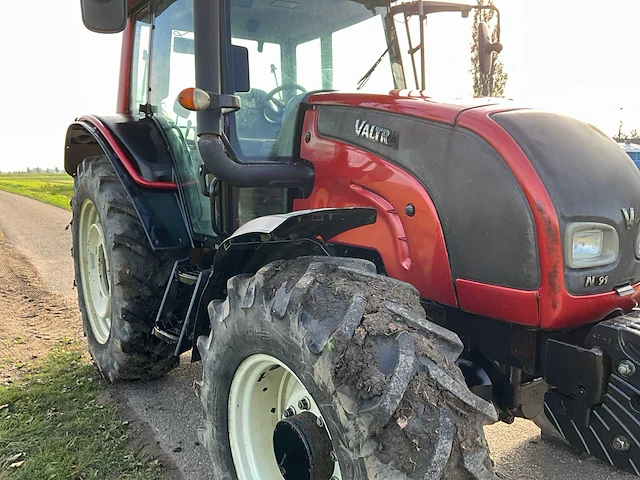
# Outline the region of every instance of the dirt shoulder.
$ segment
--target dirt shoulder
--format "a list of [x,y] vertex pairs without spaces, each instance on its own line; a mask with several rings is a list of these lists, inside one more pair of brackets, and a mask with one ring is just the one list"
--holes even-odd
[[5,383],[16,378],[26,363],[48,354],[56,343],[66,338],[78,340],[83,338],[80,316],[76,306],[70,300],[49,292],[45,289],[36,270],[26,257],[9,243],[0,232],[0,383]]
[[[132,412],[113,387],[100,380],[86,351],[80,313],[73,300],[46,290],[36,269],[23,253],[9,243],[0,229],[0,414],[0,478],[43,478],[49,454],[61,460],[55,478],[85,478],[85,474],[93,472],[99,478],[121,478],[147,480],[173,480],[181,478],[171,458],[159,448],[153,430]],[[21,423],[23,418],[36,419],[25,429]],[[93,431],[86,426],[96,423],[101,429]],[[68,445],[69,438],[73,438],[73,448]],[[43,408],[47,415],[40,419]],[[50,422],[51,432],[45,432]]]

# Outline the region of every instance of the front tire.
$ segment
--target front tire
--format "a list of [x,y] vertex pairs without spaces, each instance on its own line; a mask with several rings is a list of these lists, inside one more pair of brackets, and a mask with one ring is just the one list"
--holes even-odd
[[104,155],[85,159],[78,167],[72,203],[73,217],[73,252],[78,300],[90,354],[102,375],[110,381],[149,379],[159,377],[177,365],[180,360],[173,355],[173,346],[153,336],[152,327],[174,260],[165,254],[158,254],[153,251],[128,196],[108,159]]
[[[201,437],[211,457],[216,480],[268,480],[280,478],[302,480],[313,477],[299,472],[315,468],[316,478],[343,480],[466,479],[495,479],[482,425],[498,420],[493,406],[470,392],[455,361],[463,348],[458,336],[426,320],[416,290],[408,284],[375,274],[375,267],[367,261],[340,258],[308,257],[286,262],[277,261],[260,269],[253,277],[244,274],[228,280],[226,300],[209,304],[212,333],[197,340],[203,363],[203,380],[195,386],[203,405],[205,421]],[[295,431],[297,435],[281,436],[283,430]]]

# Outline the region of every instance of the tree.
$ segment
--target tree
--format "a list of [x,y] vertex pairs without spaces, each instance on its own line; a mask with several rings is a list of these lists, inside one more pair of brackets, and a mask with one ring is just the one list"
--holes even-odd
[[59,172],[59,168],[56,166],[54,169],[55,173],[58,174]]
[[623,129],[624,124],[620,120],[618,134],[612,138],[616,141],[621,143],[628,140],[635,139],[639,137],[638,131],[636,129],[632,129],[629,133],[624,132]]
[[26,173],[31,173],[31,169],[28,167],[27,166]]
[[[473,77],[473,88],[475,97],[487,96],[500,97],[504,97],[504,93],[508,77],[502,62],[498,60],[494,53],[494,60],[490,74],[484,74],[480,69],[477,40],[479,25],[481,23],[487,23],[489,26],[496,15],[494,10],[486,9],[476,9],[474,14],[473,35],[471,46],[471,58],[472,66],[470,72]],[[496,28],[492,28],[491,41],[496,42],[498,38],[498,33]],[[479,0],[478,5],[494,5],[494,0]]]

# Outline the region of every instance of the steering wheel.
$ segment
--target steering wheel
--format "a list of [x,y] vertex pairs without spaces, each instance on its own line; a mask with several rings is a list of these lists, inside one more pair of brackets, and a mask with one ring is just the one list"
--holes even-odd
[[295,83],[281,85],[268,92],[264,101],[263,112],[264,117],[270,124],[279,124],[283,121],[287,103],[279,98],[275,96],[282,92],[293,93],[290,98],[293,98],[297,92],[306,93],[307,91],[304,87],[296,83]]

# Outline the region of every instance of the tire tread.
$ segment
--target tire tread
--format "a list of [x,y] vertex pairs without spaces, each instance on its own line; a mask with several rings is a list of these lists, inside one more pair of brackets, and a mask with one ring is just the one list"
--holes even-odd
[[[85,199],[90,198],[101,213],[101,220],[110,247],[110,268],[112,272],[112,329],[110,338],[104,346],[99,344],[88,334],[89,349],[96,365],[104,377],[111,381],[152,379],[162,376],[178,364],[179,359],[173,355],[174,346],[153,336],[152,331],[153,323],[174,258],[167,254],[154,252],[150,245],[134,209],[123,186],[105,155],[87,158],[79,165],[74,184],[74,195],[72,203],[74,211],[74,252],[79,251],[76,247],[78,240],[79,211]],[[82,313],[85,332],[90,328],[83,298],[77,255],[74,255],[79,307]]]
[[[203,379],[196,387],[204,412],[204,427],[201,433],[203,443],[209,452],[218,478],[236,479],[224,449],[226,425],[216,426],[217,404],[226,401],[217,385],[220,366],[226,363],[220,352],[238,345],[238,336],[248,329],[254,332],[272,330],[292,348],[300,348],[306,365],[313,365],[313,378],[321,378],[332,393],[332,402],[340,412],[350,458],[361,460],[367,468],[348,477],[353,479],[404,480],[421,478],[478,480],[495,479],[482,426],[497,419],[494,407],[470,392],[455,361],[460,353],[462,344],[455,334],[426,320],[416,289],[403,282],[375,274],[375,266],[368,261],[328,257],[308,257],[286,262],[275,262],[263,267],[252,277],[245,275],[232,278],[227,282],[228,299],[212,301],[208,307],[212,329],[208,337],[200,337],[197,342],[203,363]],[[396,329],[393,335],[397,352],[397,361],[379,394],[367,398],[366,383],[360,385],[340,376],[340,362],[350,349],[362,349],[367,336],[376,334],[369,323],[377,314],[389,320],[387,327]],[[404,457],[416,450],[416,439],[431,438],[434,443],[432,463],[415,454],[414,466],[404,464],[397,458],[395,445],[408,445]],[[430,425],[441,429],[440,435],[431,435],[419,412],[435,411],[436,417]],[[311,305],[316,298],[322,304],[316,311],[327,312],[324,319],[310,320]],[[424,389],[430,389],[435,406],[423,394]],[[399,426],[405,419],[408,423],[405,429]],[[332,326],[328,335],[326,321]]]

